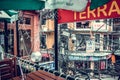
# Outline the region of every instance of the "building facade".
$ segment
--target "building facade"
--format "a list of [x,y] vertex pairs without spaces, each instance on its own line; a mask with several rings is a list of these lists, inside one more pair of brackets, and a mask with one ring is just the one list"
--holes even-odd
[[[17,19],[11,23],[9,22],[5,23],[4,21],[6,20],[0,22],[0,44],[3,45],[4,48],[7,49],[7,53],[10,53],[15,55],[24,56],[29,55],[33,52],[38,51],[40,51],[40,47],[39,32],[39,26],[40,28],[39,19],[39,13],[35,11],[20,11],[18,15],[19,17],[19,19]],[[6,40],[5,42],[5,37],[7,37],[7,41]],[[6,30],[7,34],[6,36],[5,32]],[[7,46],[6,47],[6,42],[7,42]]]
[[[62,33],[61,37],[59,37],[63,40],[58,42],[60,42],[60,44],[64,44],[59,46],[61,46],[61,55],[63,52],[65,56],[65,52],[68,56],[69,61],[70,61],[77,67],[83,68],[86,69],[90,68],[91,69],[102,69],[100,68],[106,69],[107,67],[107,59],[111,57],[106,57],[109,56],[111,54],[110,49],[111,51],[110,42],[110,34],[112,31],[112,25],[108,24],[109,20],[96,20],[94,21],[90,21],[78,22],[63,24],[59,25],[64,27],[62,28],[64,29],[60,29],[60,33]],[[76,63],[80,63],[81,65],[82,66],[75,65]],[[70,40],[72,41],[71,43],[69,42]],[[62,46],[64,45],[68,45],[66,46]],[[65,27],[66,25],[66,29]],[[67,40],[69,41],[66,41]],[[101,67],[102,66],[104,67]]]
[[[117,32],[113,29],[116,28],[113,26],[118,25],[113,22],[116,20],[112,19],[100,19],[102,20],[98,20],[88,21],[78,22],[68,23],[58,24],[58,39],[59,49],[58,47],[59,53],[59,67],[60,71],[64,72],[68,74],[69,74],[69,69],[71,69],[72,71],[73,68],[77,70],[78,69],[88,69],[97,70],[95,69],[103,70],[108,68],[109,66],[110,59],[111,55],[115,50],[119,52],[119,45],[118,47],[119,41],[119,35],[116,35],[116,37],[114,32]],[[46,49],[49,48],[54,48],[52,47],[54,44],[54,21],[52,24],[51,19],[48,20],[44,20],[46,21],[46,24],[42,26],[43,35],[47,35],[46,39],[44,43],[46,44]],[[49,30],[50,26],[52,29],[52,31]],[[117,42],[116,44],[116,40],[118,40]],[[68,68],[68,72],[66,71]]]

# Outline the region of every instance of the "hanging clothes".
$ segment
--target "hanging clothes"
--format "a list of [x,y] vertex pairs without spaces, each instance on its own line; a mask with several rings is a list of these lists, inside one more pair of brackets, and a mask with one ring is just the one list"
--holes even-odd
[[112,53],[111,60],[111,61],[113,65],[116,61],[115,55],[113,54]]

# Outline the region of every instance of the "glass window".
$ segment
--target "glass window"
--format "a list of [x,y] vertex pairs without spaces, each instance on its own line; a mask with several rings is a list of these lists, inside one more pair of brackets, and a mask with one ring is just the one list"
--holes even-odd
[[31,18],[25,18],[25,24],[26,24],[30,25],[31,23]]
[[119,34],[118,36],[116,35],[117,36],[113,36],[113,48],[112,46],[113,50],[115,50],[115,51],[119,49]]
[[9,32],[8,37],[8,51],[9,53],[13,53],[14,51],[14,31],[12,30],[8,30],[8,34]]
[[114,18],[113,21],[115,23],[120,23],[120,18]]
[[42,25],[45,25],[46,23],[46,19],[42,19],[41,22]]
[[120,18],[114,18],[113,21],[113,27],[114,25],[113,30],[116,31],[120,31]]
[[76,22],[76,29],[85,28],[90,28],[89,25],[89,21],[85,21],[83,22]]
[[0,61],[4,59],[4,53],[5,53],[3,48],[0,44]]
[[106,23],[107,23],[107,19],[104,19],[103,22]]
[[107,35],[104,35],[104,37],[103,48],[105,51],[107,48],[107,41],[108,43],[107,39]]
[[109,26],[113,25],[112,24],[112,19],[109,19]]
[[19,30],[19,34],[20,42],[19,40],[20,45],[19,43],[20,49],[20,56],[25,56],[29,54],[30,54],[32,46],[31,45],[31,30]]
[[81,22],[77,22],[76,25],[77,30],[78,28],[82,28],[81,24],[82,26]]
[[99,51],[100,45],[100,34],[95,34],[95,51]]
[[60,27],[60,29],[67,29],[67,24],[61,24]]
[[2,34],[0,34],[0,44],[3,44],[4,46],[4,35]]
[[96,20],[95,22],[100,22],[100,20]]
[[31,18],[25,17],[21,20],[20,19],[20,24],[25,24],[30,25],[31,23]]
[[40,45],[41,48],[45,49],[46,47],[46,35],[41,35],[40,40],[41,44]]

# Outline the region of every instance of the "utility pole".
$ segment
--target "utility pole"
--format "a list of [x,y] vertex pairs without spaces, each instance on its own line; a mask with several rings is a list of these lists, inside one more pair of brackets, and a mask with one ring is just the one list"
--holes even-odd
[[55,9],[54,12],[54,22],[55,20],[54,25],[54,40],[55,38],[54,42],[55,46],[54,45],[55,53],[55,70],[58,70],[58,19],[57,15],[58,17],[57,13],[57,9]]

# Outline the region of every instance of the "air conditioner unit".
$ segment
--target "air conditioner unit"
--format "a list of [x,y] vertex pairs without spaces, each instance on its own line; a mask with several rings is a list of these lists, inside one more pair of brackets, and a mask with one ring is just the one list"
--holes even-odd
[[48,29],[46,25],[42,25],[42,29],[43,31],[47,31]]

